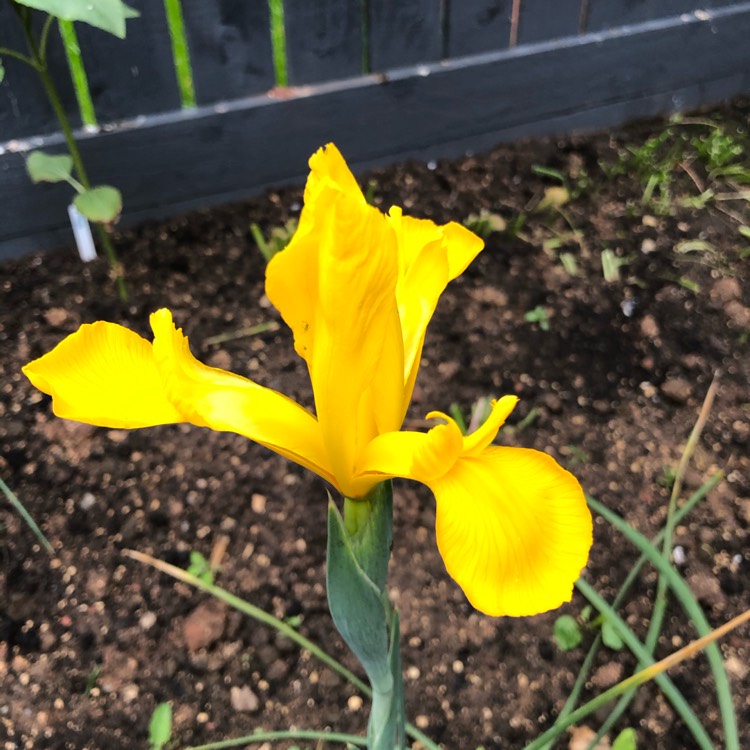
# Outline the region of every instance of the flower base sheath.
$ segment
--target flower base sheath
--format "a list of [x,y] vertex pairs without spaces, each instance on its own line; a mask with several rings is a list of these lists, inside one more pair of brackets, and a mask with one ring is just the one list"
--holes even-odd
[[574,582],[585,565],[592,538],[591,518],[578,481],[546,454],[531,449],[492,446],[493,439],[517,401],[513,396],[498,399],[486,424],[465,437],[453,419],[436,411],[427,416],[437,422],[427,433],[401,430],[416,378],[427,325],[448,282],[461,274],[482,249],[482,241],[457,223],[442,225],[405,216],[395,206],[386,215],[368,204],[336,146],[329,145],[312,156],[299,227],[289,246],[270,260],[266,276],[266,293],[294,334],[294,348],[307,364],[314,394],[314,412],[244,377],[202,364],[192,356],[186,339],[165,308],[152,314],[153,343],[119,325],[103,322],[83,325],[50,352],[25,366],[24,372],[35,386],[52,396],[55,415],[105,427],[130,428],[182,422],[243,435],[314,471],[350,499],[364,497],[378,484],[392,477],[405,477],[427,484],[437,501],[436,540],[447,569],[476,608],[490,615],[529,615],[551,609],[570,599]]

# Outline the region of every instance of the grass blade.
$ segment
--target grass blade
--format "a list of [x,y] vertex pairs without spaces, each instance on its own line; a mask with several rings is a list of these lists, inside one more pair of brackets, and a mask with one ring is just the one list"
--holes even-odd
[[54,556],[54,550],[52,546],[22,503],[8,487],[2,479],[0,479],[0,490],[19,514],[36,536],[40,543],[49,554]]
[[[646,537],[632,527],[618,515],[590,496],[586,496],[589,506],[617,529],[644,554],[647,559],[666,580],[683,609],[690,618],[699,636],[707,636],[711,629],[703,611],[695,596],[686,583],[672,566],[649,541]],[[726,750],[739,750],[738,730],[729,681],[718,646],[714,642],[706,648],[706,654],[716,686],[717,695],[725,736]]]

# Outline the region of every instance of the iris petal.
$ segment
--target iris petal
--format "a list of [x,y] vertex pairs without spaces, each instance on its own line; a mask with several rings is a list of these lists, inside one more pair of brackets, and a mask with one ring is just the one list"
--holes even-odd
[[52,397],[54,413],[60,417],[105,427],[118,428],[136,428],[184,421],[184,415],[168,398],[153,356],[152,344],[135,333],[117,324],[102,321],[91,324],[85,324],[58,344],[52,351],[26,365],[22,371],[35,386]]
[[432,221],[403,216],[400,208],[392,207],[387,218],[395,231],[398,243],[399,277],[396,291],[404,345],[404,390],[403,413],[405,414],[416,378],[427,326],[435,310],[439,298],[449,282],[461,273],[483,248],[483,241],[464,227],[453,223],[443,226],[437,225]]
[[436,533],[438,546],[449,574],[457,581],[474,607],[489,615],[530,616],[555,608],[571,598],[574,584],[586,563],[592,539],[592,522],[581,487],[575,478],[544,453],[524,448],[489,447],[480,454],[459,459],[450,471],[429,484],[437,499]]
[[245,436],[310,469],[338,487],[330,467],[319,424],[313,415],[291,399],[280,393],[233,373],[204,365],[191,354],[186,337],[174,326],[170,312],[163,308],[150,317],[155,336],[153,348],[160,375],[170,400],[179,407],[186,421],[220,431],[229,431]]

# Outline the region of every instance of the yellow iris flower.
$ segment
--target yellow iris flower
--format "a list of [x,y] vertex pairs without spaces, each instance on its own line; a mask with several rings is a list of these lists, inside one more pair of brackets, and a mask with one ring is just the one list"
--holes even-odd
[[293,332],[296,351],[307,363],[314,393],[315,415],[286,396],[233,373],[202,364],[192,356],[187,341],[166,308],[152,314],[153,344],[120,325],[104,322],[87,324],[23,370],[33,384],[53,398],[53,410],[58,416],[108,428],[134,428],[181,422],[239,433],[314,471],[349,498],[360,498],[389,477],[406,477],[426,484],[436,496],[436,541],[447,569],[476,608],[490,615],[529,615],[555,608],[571,597],[574,582],[585,565],[592,539],[591,517],[578,481],[546,454],[530,449],[490,445],[518,399],[509,395],[496,401],[485,425],[466,437],[452,418],[436,411],[427,416],[441,421],[426,433],[401,430],[418,371],[426,328],[446,283],[460,275],[483,247],[482,241],[463,227],[406,217],[394,206],[386,216],[368,204],[337,148],[330,144],[312,156],[299,227],[289,246],[270,260],[266,277],[266,293]]

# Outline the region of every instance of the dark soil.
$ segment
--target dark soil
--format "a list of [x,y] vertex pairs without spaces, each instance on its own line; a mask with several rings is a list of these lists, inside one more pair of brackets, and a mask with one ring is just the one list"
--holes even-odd
[[[311,405],[306,371],[282,325],[254,335],[240,335],[249,326],[280,320],[263,293],[264,264],[248,230],[255,221],[267,231],[299,212],[302,191],[297,189],[116,234],[132,297],[128,305],[117,303],[104,261],[83,266],[70,248],[2,264],[0,474],[39,523],[57,552],[50,559],[10,505],[0,504],[0,748],[146,749],[148,719],[158,701],[172,702],[177,748],[247,734],[255,729],[326,728],[363,733],[368,709],[350,685],[273,631],[122,555],[133,548],[185,567],[194,549],[209,557],[222,536],[229,538],[217,582],[278,616],[295,618],[301,632],[356,669],[330,622],[324,592],[326,489],[320,479],[240,437],[179,425],[132,432],[95,428],[54,418],[49,399],[32,388],[19,370],[85,321],[112,319],[148,336],[148,313],[167,305],[202,360],[256,379]],[[749,607],[750,436],[750,259],[739,226],[750,222],[747,200],[710,201],[704,209],[686,204],[709,180],[699,161],[687,159],[673,171],[672,198],[659,210],[642,204],[643,183],[628,169],[615,176],[598,165],[618,163],[620,149],[664,130],[662,122],[611,134],[524,143],[437,165],[409,164],[374,171],[376,201],[441,221],[462,220],[484,208],[522,226],[489,236],[486,250],[443,297],[430,330],[409,423],[420,428],[425,412],[459,403],[466,411],[479,396],[517,393],[522,400],[501,440],[547,450],[578,475],[587,490],[649,536],[664,523],[670,481],[714,372],[721,371],[717,399],[686,478],[686,495],[722,468],[727,476],[676,530],[680,567],[715,627]],[[445,572],[434,542],[434,500],[422,486],[397,482],[395,544],[389,587],[402,615],[402,644],[409,719],[447,748],[520,748],[550,725],[563,705],[595,629],[585,629],[583,646],[562,654],[551,636],[556,613],[525,619],[491,619],[475,612]],[[656,686],[647,685],[615,728],[636,727],[640,748],[694,748],[695,743]],[[638,556],[630,545],[599,518],[586,579],[610,600]],[[723,739],[713,684],[704,656],[669,673],[721,748]],[[750,747],[750,676],[746,627],[720,643],[732,686],[743,747]],[[633,656],[604,649],[600,653],[585,689],[589,698],[635,669]],[[644,639],[657,577],[648,569],[622,611],[630,626]],[[679,604],[671,601],[656,655],[663,656],[696,637]],[[537,208],[555,178],[534,173],[537,164],[565,173],[572,199],[559,212]],[[747,105],[711,114],[746,144]],[[600,256],[606,248],[624,260],[619,280],[605,281]],[[576,259],[578,275],[569,275],[559,260],[562,251]],[[579,615],[587,602],[578,594],[561,612]],[[240,333],[217,345],[209,337]],[[586,722],[598,727],[606,711]]]

